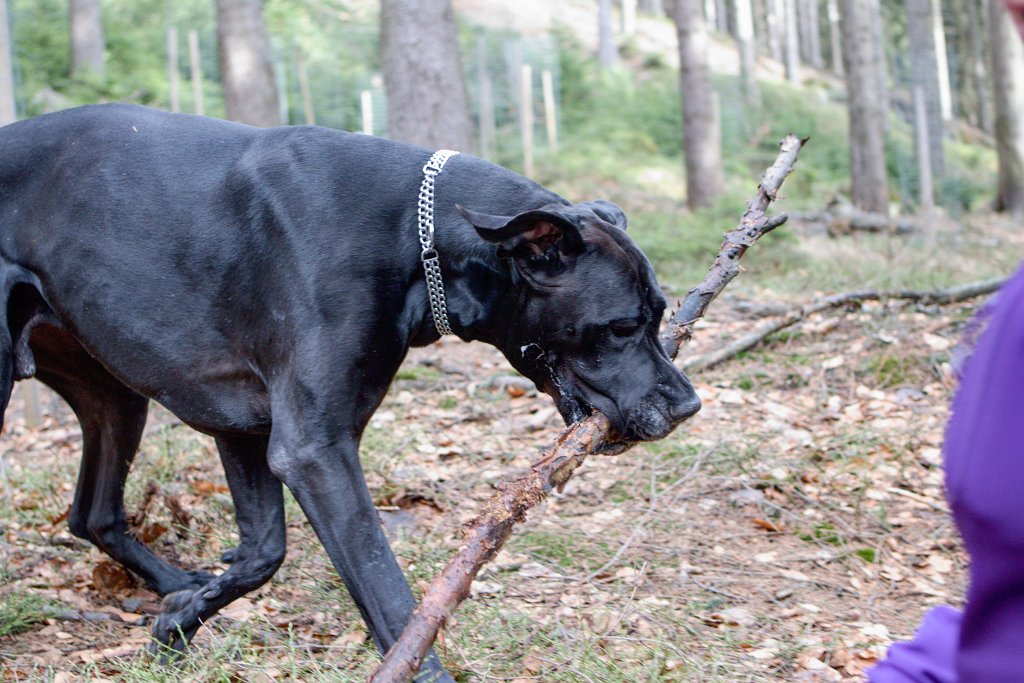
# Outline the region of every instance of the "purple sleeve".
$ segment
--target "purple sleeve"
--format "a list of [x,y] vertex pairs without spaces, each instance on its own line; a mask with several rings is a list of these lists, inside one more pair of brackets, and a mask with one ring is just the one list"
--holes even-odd
[[938,606],[928,613],[912,641],[897,643],[890,647],[884,660],[867,672],[869,683],[957,683],[955,660],[960,635],[961,613],[950,606]]

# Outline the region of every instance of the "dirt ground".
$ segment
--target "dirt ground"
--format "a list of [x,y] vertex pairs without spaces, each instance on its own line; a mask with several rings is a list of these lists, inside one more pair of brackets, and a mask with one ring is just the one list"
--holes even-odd
[[[940,446],[952,388],[949,354],[978,302],[939,307],[894,302],[820,314],[771,338],[767,344],[694,378],[705,407],[665,441],[588,462],[564,490],[535,511],[480,579],[438,647],[449,669],[465,681],[854,681],[897,639],[909,637],[925,611],[937,603],[961,603],[966,562],[943,499]],[[160,667],[139,655],[159,601],[90,546],[70,536],[63,519],[72,497],[82,438],[68,410],[44,394],[45,420],[33,429],[16,413],[5,427],[0,503],[0,678],[7,680],[363,680],[377,659],[360,620],[295,502],[289,499],[289,558],[271,583],[227,608],[201,631],[188,655],[176,667]],[[483,345],[448,340],[412,352],[363,440],[364,470],[397,555],[418,592],[459,544],[459,529],[490,495],[496,482],[524,470],[561,426],[549,399],[517,379],[500,354]],[[138,533],[160,554],[188,567],[220,570],[219,553],[237,542],[231,503],[212,444],[156,408],[128,487],[128,506]],[[701,325],[688,357],[705,352],[758,324],[757,313],[741,313],[743,300],[727,294]]]

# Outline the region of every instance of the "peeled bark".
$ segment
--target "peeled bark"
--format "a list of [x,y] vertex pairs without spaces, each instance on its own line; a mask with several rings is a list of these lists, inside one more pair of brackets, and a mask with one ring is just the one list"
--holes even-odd
[[680,90],[682,102],[683,136],[688,206],[693,209],[710,205],[721,192],[724,184],[721,156],[720,127],[717,97],[713,87],[708,60],[708,47],[709,35],[700,0],[676,0],[674,16],[678,34],[680,61]]
[[995,135],[998,160],[998,184],[995,209],[1024,217],[1024,48],[1013,22],[1000,0],[990,0],[990,17],[992,68],[995,116]]
[[889,215],[888,184],[884,146],[884,121],[886,114],[878,97],[879,87],[875,44],[868,4],[862,0],[840,0],[843,34],[844,66],[847,76],[847,100],[848,104],[851,170],[851,192],[853,205],[865,211]]
[[219,57],[227,118],[235,121],[261,127],[277,126],[282,123],[278,92],[274,76],[271,51],[260,0],[216,0]]
[[70,74],[73,79],[89,74],[102,78],[105,74],[105,44],[100,0],[70,0],[69,7],[70,53]]
[[381,59],[388,104],[388,137],[434,149],[447,148],[462,151],[473,151],[474,130],[469,110],[451,0],[383,0],[381,4]]

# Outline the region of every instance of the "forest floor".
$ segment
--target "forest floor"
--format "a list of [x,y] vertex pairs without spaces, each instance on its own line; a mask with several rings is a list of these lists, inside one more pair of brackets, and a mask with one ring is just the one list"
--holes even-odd
[[[705,408],[666,440],[638,447],[620,456],[591,459],[561,493],[533,511],[492,565],[486,568],[438,646],[446,665],[462,681],[852,681],[881,656],[889,642],[910,636],[926,610],[937,604],[962,602],[966,560],[944,502],[940,449],[954,380],[948,357],[979,301],[941,307],[889,302],[813,316],[750,352],[693,378]],[[139,655],[160,602],[93,548],[71,536],[63,520],[72,498],[81,444],[80,430],[65,408],[54,407],[39,427],[29,429],[16,413],[5,424],[0,481],[0,680],[327,680],[362,681],[378,660],[359,616],[295,502],[288,497],[288,559],[270,583],[230,606],[206,624],[178,668],[161,668]],[[459,526],[474,515],[498,481],[523,471],[561,427],[550,400],[517,382],[504,359],[487,346],[449,340],[411,353],[364,437],[364,470],[394,548],[417,593],[459,545]],[[127,488],[128,511],[136,514],[151,482],[157,487],[138,530],[156,552],[186,567],[223,570],[216,557],[237,542],[231,504],[212,442],[155,409]],[[741,286],[713,306],[685,357],[703,353],[759,324],[739,302],[807,301],[813,292],[777,291],[761,283]],[[1024,245],[1010,226],[983,220],[970,236],[972,250],[945,243],[933,260],[975,259],[963,272],[1007,275]],[[801,234],[798,247],[819,260],[884,248],[881,240],[840,247],[822,234]],[[757,247],[747,257],[748,268],[757,269]],[[920,252],[909,240],[899,249]]]

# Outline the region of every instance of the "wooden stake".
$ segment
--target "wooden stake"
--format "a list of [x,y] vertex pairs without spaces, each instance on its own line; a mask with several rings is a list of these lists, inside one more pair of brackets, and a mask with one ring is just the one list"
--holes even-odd
[[295,55],[300,90],[304,113],[305,121],[306,125],[315,125],[315,115],[308,74],[308,66],[301,48],[296,48]]
[[492,84],[489,72],[487,68],[486,49],[486,42],[484,36],[478,36],[476,48],[478,85],[479,108],[480,150],[482,158],[493,159],[495,155],[494,145],[496,128]]
[[524,175],[531,178],[534,174],[533,137],[534,116],[533,112],[532,83],[532,67],[525,63],[521,68],[520,89],[520,123],[524,162]]
[[368,90],[363,90],[361,96],[362,132],[367,135],[373,135],[373,106],[372,93]]
[[180,98],[180,81],[179,68],[178,35],[177,28],[173,26],[168,28],[167,35],[168,67],[169,91],[169,105],[172,112],[177,113],[181,111]]
[[552,74],[550,70],[543,70],[542,75],[543,101],[544,101],[546,127],[548,146],[551,153],[557,154],[558,150],[558,137],[556,104],[555,100]]
[[189,49],[195,113],[199,115],[204,115],[205,113],[200,55],[199,39],[197,31],[191,29],[188,34]]

